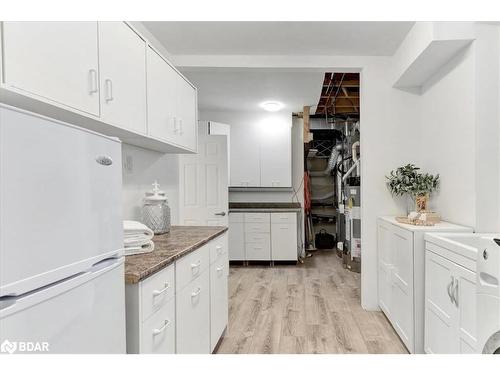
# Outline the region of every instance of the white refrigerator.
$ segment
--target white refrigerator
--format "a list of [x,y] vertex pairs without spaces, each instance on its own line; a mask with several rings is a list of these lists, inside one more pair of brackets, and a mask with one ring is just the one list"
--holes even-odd
[[121,186],[121,144],[119,140],[38,115],[0,104],[0,353],[38,352],[59,353],[125,353],[125,326],[124,271]]

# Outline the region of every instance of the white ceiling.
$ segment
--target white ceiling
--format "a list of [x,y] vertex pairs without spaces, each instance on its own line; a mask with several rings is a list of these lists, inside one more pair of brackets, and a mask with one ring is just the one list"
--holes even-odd
[[314,105],[318,103],[324,76],[324,72],[311,70],[269,69],[202,68],[201,68],[199,69],[191,69],[183,72],[198,89],[198,102],[200,111],[261,111],[259,104],[265,101],[273,100],[282,102],[285,106],[284,110],[291,112],[301,111],[304,105]]
[[177,55],[332,55],[373,56],[392,55],[415,22],[172,22],[160,21],[158,22],[142,22],[163,45],[170,54]]

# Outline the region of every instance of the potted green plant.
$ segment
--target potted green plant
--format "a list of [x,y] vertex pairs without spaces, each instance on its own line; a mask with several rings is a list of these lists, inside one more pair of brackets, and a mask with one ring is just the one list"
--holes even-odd
[[418,212],[423,212],[428,211],[428,205],[430,193],[431,193],[439,188],[440,178],[439,174],[435,175],[420,172],[420,168],[415,166],[414,164],[408,164],[391,171],[389,176],[386,175],[388,188],[393,196],[402,196],[406,195],[410,197],[413,208],[408,207],[408,211],[414,210]]

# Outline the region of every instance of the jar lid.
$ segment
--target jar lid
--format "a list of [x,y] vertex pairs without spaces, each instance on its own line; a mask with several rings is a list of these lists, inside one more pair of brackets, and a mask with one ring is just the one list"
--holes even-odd
[[146,193],[146,197],[144,199],[145,202],[162,202],[167,201],[167,199],[164,191],[161,191],[159,188],[160,186],[156,180],[152,185],[153,187],[152,191]]

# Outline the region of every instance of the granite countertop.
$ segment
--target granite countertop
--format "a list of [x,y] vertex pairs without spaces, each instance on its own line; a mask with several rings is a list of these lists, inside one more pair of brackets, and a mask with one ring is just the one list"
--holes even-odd
[[300,203],[296,202],[229,202],[229,209],[231,210],[258,209],[292,209],[296,210],[301,208]]
[[185,255],[199,248],[211,240],[225,232],[229,228],[220,226],[172,226],[169,233],[155,236],[153,240],[155,247],[154,251],[149,253],[136,255],[126,256],[125,261],[125,280],[127,284],[133,284],[141,281],[166,267]]

